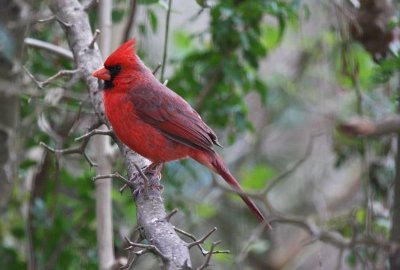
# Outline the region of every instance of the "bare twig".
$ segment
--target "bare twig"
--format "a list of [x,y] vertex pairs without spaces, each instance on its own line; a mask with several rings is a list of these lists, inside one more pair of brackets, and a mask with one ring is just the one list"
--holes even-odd
[[119,180],[123,183],[129,186],[129,187],[133,187],[133,184],[128,180],[117,172],[116,173],[104,175],[99,175],[92,178],[93,181],[96,181],[102,179],[115,179]]
[[265,226],[262,224],[260,224],[251,234],[248,240],[247,240],[241,245],[242,247],[241,252],[237,255],[235,259],[235,263],[238,264],[242,262],[247,257],[250,250],[250,246],[257,240],[260,239],[261,234],[264,232],[265,232]]
[[95,44],[100,34],[100,30],[98,29],[96,29],[93,35],[93,37],[89,45],[87,46],[91,49],[95,48],[94,47],[94,43]]
[[293,164],[288,168],[277,176],[272,179],[268,182],[268,184],[261,192],[261,193],[266,194],[278,183],[283,179],[290,175],[291,174],[304,163],[311,154],[312,153],[312,149],[314,138],[314,137],[319,135],[311,135],[308,141],[306,148],[306,150],[302,157]]
[[168,42],[169,31],[170,17],[171,12],[172,0],[169,0],[168,3],[168,7],[166,19],[165,30],[164,43],[163,54],[163,58],[161,70],[161,74],[160,81],[163,82],[164,80],[164,74],[166,63],[167,56]]
[[153,75],[157,75],[156,74],[159,70],[162,65],[160,62],[153,71],[153,73],[152,71]]
[[60,77],[70,75],[74,75],[78,73],[79,71],[79,69],[71,70],[61,70],[59,71],[54,75],[50,77],[44,81],[40,81],[36,79],[32,73],[30,73],[28,69],[24,66],[23,67],[24,69],[28,75],[33,81],[37,86],[38,88],[42,89],[53,81],[59,78]]
[[40,142],[40,145],[44,147],[49,151],[55,154],[56,156],[56,160],[58,165],[59,164],[59,160],[58,155],[62,155],[77,154],[83,155],[85,159],[86,159],[90,166],[95,167],[98,165],[92,161],[86,153],[85,149],[87,145],[88,141],[89,140],[84,140],[81,145],[77,147],[74,147],[62,149],[55,149],[49,146],[43,142]]
[[107,130],[95,129],[94,129],[83,135],[77,138],[75,138],[75,141],[79,141],[95,135],[107,135],[113,137],[115,136],[112,129]]
[[189,249],[193,247],[194,246],[201,244],[203,244],[206,239],[212,235],[210,234],[212,234],[218,229],[215,227],[212,229],[205,235],[201,238],[200,239],[188,244]]
[[[98,165],[92,161],[86,153],[86,148],[91,137],[97,133],[101,134],[99,133],[101,132],[95,129],[102,123],[99,122],[95,122],[92,126],[89,130],[91,130],[89,132],[78,138],[76,139],[81,141],[80,145],[76,147],[67,148],[63,149],[55,149],[42,142],[39,143],[49,151],[55,154],[56,154],[56,159],[58,165],[59,160],[58,156],[60,155],[79,154],[83,155],[90,165],[91,166],[95,167]],[[109,129],[108,131],[104,131],[104,133],[106,133],[110,132]]]
[[209,264],[211,259],[212,255],[216,253],[213,252],[215,247],[221,243],[221,241],[215,241],[217,242],[213,242],[211,246],[209,254],[207,254],[206,258],[202,265],[201,265],[196,269],[198,270],[202,270],[208,267],[209,266],[211,265]]
[[367,118],[355,117],[338,125],[339,130],[344,133],[348,135],[355,136],[381,136],[400,132],[400,115],[392,115],[384,118],[375,122]]
[[137,0],[130,0],[130,7],[128,15],[128,20],[126,23],[124,30],[123,38],[122,43],[128,40],[131,32],[134,25],[134,21],[136,13],[137,7]]
[[66,28],[70,28],[72,25],[72,23],[68,23],[63,20],[62,20],[57,16],[55,16],[55,20],[57,20],[60,24]]
[[[139,256],[144,254],[148,252],[152,252],[157,255],[161,258],[163,262],[167,262],[169,261],[169,257],[163,254],[155,245],[151,245],[145,244],[135,243],[131,241],[126,237],[125,236],[125,240],[129,243],[129,247],[125,249],[128,250],[130,250],[135,254]],[[142,248],[141,250],[137,251],[133,251],[133,249],[136,247]]]
[[178,209],[176,208],[174,209],[169,213],[165,216],[165,220],[169,222],[173,215],[174,216],[178,211]]
[[31,38],[24,38],[24,43],[29,46],[37,48],[46,50],[59,55],[68,59],[73,60],[73,55],[71,51],[62,47],[43,41],[37,39]]
[[280,223],[289,224],[303,229],[308,232],[311,236],[313,240],[308,242],[308,244],[313,241],[318,240],[335,246],[339,248],[345,248],[352,249],[358,246],[363,246],[363,245],[375,247],[383,250],[387,252],[394,250],[399,247],[396,243],[390,242],[383,237],[381,239],[379,236],[371,235],[366,235],[363,237],[354,238],[350,239],[344,237],[339,233],[331,231],[327,231],[319,228],[315,223],[309,220],[304,219],[295,217],[285,216],[276,214],[271,218],[269,220],[270,223]]
[[55,16],[54,15],[47,18],[41,19],[40,19],[35,22],[39,23],[46,23],[52,21],[56,20],[55,19]]
[[316,135],[311,135],[308,142],[304,155],[298,160],[290,166],[284,171],[272,179],[268,181],[265,187],[259,191],[243,191],[224,185],[213,179],[213,183],[214,185],[223,189],[229,192],[233,192],[238,194],[247,196],[262,200],[264,199],[266,194],[278,183],[294,172],[298,168],[307,160],[312,151],[313,140]]
[[[174,230],[179,233],[193,240],[193,241],[197,241],[196,237],[194,235],[187,232],[174,226]],[[197,244],[203,256],[205,256],[211,252],[206,250],[200,245],[202,244]],[[218,251],[214,251],[213,250],[214,254],[225,253],[230,253],[230,250],[216,250]]]

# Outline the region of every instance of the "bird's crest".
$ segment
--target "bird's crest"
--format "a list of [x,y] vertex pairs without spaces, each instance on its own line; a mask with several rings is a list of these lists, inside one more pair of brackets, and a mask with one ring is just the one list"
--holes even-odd
[[136,51],[135,50],[136,41],[135,39],[131,39],[129,40],[123,44],[109,56],[106,60],[104,64],[106,66],[110,66],[119,65],[131,61],[134,56]]

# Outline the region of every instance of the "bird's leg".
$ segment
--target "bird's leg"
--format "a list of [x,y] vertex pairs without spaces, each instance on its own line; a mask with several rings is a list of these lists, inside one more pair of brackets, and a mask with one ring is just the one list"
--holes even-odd
[[154,162],[139,172],[135,173],[133,177],[129,180],[131,181],[135,181],[139,180],[137,187],[133,192],[137,195],[138,194],[143,192],[144,191],[147,195],[149,187],[150,189],[152,188],[162,190],[163,186],[159,183],[159,179],[161,179],[161,173],[160,173],[163,167],[163,163]]
[[163,163],[159,163],[155,162],[151,164],[144,170],[144,174],[149,177],[148,178],[149,181],[148,186],[149,188],[153,188],[161,190],[163,189],[163,187],[159,182],[159,181],[161,178],[161,171],[163,167]]

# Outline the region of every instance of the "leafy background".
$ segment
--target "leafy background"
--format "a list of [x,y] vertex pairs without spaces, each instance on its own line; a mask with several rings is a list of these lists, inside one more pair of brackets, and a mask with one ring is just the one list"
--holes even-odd
[[[268,213],[268,206],[277,211],[315,220],[318,225],[347,237],[368,233],[388,239],[391,226],[389,217],[391,190],[395,173],[394,154],[395,139],[390,136],[377,139],[361,139],[345,135],[336,129],[338,123],[356,115],[378,119],[396,112],[397,100],[399,58],[395,55],[376,63],[368,51],[345,35],[347,28],[340,25],[341,14],[326,2],[293,0],[213,1],[209,7],[205,1],[182,1],[174,0],[166,77],[169,87],[184,97],[216,131],[226,147],[221,152],[247,191],[261,190],[294,162],[302,159],[307,150],[308,141],[312,138],[312,150],[300,167],[276,185],[268,195],[264,210]],[[97,258],[93,176],[95,172],[81,156],[56,157],[39,146],[41,141],[57,149],[76,145],[74,139],[86,131],[94,117],[84,84],[77,79],[56,81],[44,89],[38,89],[26,75],[23,81],[25,89],[20,97],[19,169],[17,179],[7,206],[1,209],[0,230],[0,264],[8,269],[25,269],[28,262],[27,245],[32,247],[36,269],[98,269]],[[320,263],[327,269],[350,269],[371,266],[375,269],[387,265],[388,254],[377,247],[367,246],[342,251],[322,242],[304,246],[307,236],[300,229],[277,224],[273,232],[248,244],[257,224],[238,198],[215,187],[215,177],[195,162],[183,161],[170,163],[163,173],[164,196],[169,210],[177,208],[181,211],[172,222],[197,235],[202,235],[215,225],[219,228],[215,237],[223,240],[221,249],[230,249],[232,253],[215,255],[212,259],[216,269],[318,269]],[[134,35],[138,39],[139,53],[148,66],[155,67],[161,59],[167,2],[161,0],[139,0]],[[113,192],[113,216],[116,257],[125,257],[123,236],[131,235],[136,223],[135,207],[129,194],[117,192],[121,184],[115,181]],[[73,63],[40,49],[27,48],[24,65],[36,78],[43,80],[61,69],[73,69]],[[28,36],[57,44],[65,44],[63,34],[56,22],[30,24]],[[128,1],[114,1],[113,18],[115,37],[119,36],[127,15]],[[138,261],[137,269],[153,269],[157,263],[154,258],[144,257]],[[369,220],[365,194],[373,194],[371,201],[380,211]],[[44,1],[36,1],[34,9],[44,15],[50,14]],[[97,17],[96,10],[89,10],[91,22],[95,27]],[[117,157],[114,170],[124,173],[123,166]],[[195,262],[200,264],[203,259],[199,253],[193,252]],[[121,39],[115,38],[115,48]]]

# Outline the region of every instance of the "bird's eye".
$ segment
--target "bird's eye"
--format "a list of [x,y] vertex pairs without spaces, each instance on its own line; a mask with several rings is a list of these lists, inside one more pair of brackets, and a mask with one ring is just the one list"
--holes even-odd
[[113,77],[117,75],[118,75],[122,68],[122,66],[120,65],[115,65],[106,67],[109,71],[111,76]]

